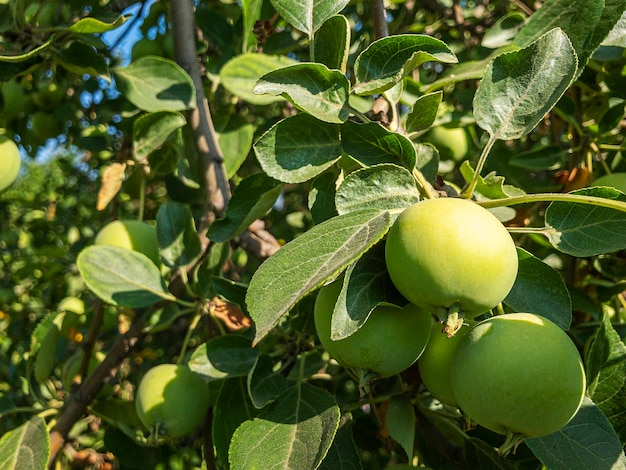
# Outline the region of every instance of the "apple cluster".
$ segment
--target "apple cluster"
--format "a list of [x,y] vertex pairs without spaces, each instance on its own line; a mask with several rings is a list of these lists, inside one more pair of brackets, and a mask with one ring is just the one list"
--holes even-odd
[[518,269],[517,249],[511,236],[503,225],[490,211],[467,199],[442,197],[420,201],[399,214],[388,234],[385,247],[385,259],[388,273],[395,287],[410,303],[405,307],[377,306],[357,333],[337,341],[330,340],[332,316],[343,283],[342,278],[321,288],[315,303],[315,323],[320,343],[338,363],[348,368],[365,369],[382,377],[397,374],[417,361],[423,383],[432,396],[444,404],[458,408],[469,418],[483,427],[508,436],[505,452],[525,438],[546,435],[559,430],[569,422],[579,409],[585,392],[585,374],[579,352],[566,333],[550,320],[532,313],[512,313],[493,316],[478,322],[477,317],[484,316],[503,301],[514,285]]

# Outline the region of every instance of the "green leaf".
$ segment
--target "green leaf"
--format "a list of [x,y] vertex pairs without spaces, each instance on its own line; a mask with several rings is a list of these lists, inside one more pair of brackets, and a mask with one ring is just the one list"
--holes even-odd
[[268,354],[259,355],[254,366],[248,375],[248,391],[253,404],[256,408],[260,409],[273,402],[287,389],[287,380],[279,371],[275,370],[273,361]]
[[158,268],[149,258],[141,253],[115,246],[93,245],[82,250],[79,254],[77,260],[78,269],[85,283],[99,298],[112,305],[136,308],[149,306],[163,299],[172,301],[176,298],[167,291]]
[[524,49],[499,55],[489,65],[474,97],[474,112],[477,124],[495,138],[504,140],[517,139],[530,132],[559,100],[574,78],[577,68],[577,57],[566,35],[559,28],[552,30]]
[[339,13],[349,2],[349,0],[303,0],[296,2],[292,0],[271,0],[272,4],[278,13],[292,26],[306,34],[311,38],[327,19]]
[[615,188],[601,187],[583,189],[571,192],[572,195],[595,196],[621,202],[625,210],[620,210],[593,205],[568,202],[554,201],[548,207],[545,214],[546,234],[552,245],[560,251],[578,257],[584,257],[613,252],[622,249],[626,248],[626,232],[624,228],[626,220],[626,196]]
[[133,149],[135,161],[142,162],[146,161],[149,155],[161,147],[170,137],[174,132],[186,124],[186,120],[182,114],[176,112],[166,111],[159,111],[142,115],[134,121],[133,128]]
[[512,12],[506,14],[497,20],[493,26],[487,30],[481,42],[481,46],[493,49],[503,47],[510,44],[524,24],[525,16],[518,12]]
[[416,151],[411,141],[401,134],[387,130],[376,122],[361,124],[352,121],[348,121],[341,126],[341,133],[343,148],[351,157],[367,166],[388,163],[400,164],[411,171],[415,168],[416,156]]
[[569,293],[564,281],[558,271],[548,265],[525,250],[517,247],[519,263],[518,273],[512,289],[504,300],[507,305],[517,312],[531,312],[546,317],[565,330],[569,328],[572,320],[572,308]]
[[412,403],[407,397],[400,395],[393,395],[389,401],[385,421],[391,437],[401,445],[410,460],[413,455],[415,432],[415,426],[416,418]]
[[237,56],[226,63],[220,71],[220,81],[224,88],[234,95],[252,104],[261,105],[265,105],[282,100],[282,97],[276,97],[269,95],[258,95],[253,92],[254,87],[260,78],[267,73],[280,68],[295,64],[295,61],[284,56],[279,56],[257,53],[245,53]]
[[339,126],[320,121],[305,113],[301,113],[287,118],[280,121],[262,135],[254,146],[254,150],[261,166],[269,176],[287,183],[299,183],[309,180],[322,172],[340,158],[342,154],[342,149],[339,137]]
[[224,164],[228,178],[232,178],[237,172],[248,156],[252,147],[255,127],[243,118],[237,115],[233,115],[226,125],[220,129],[216,129],[218,133],[218,141],[224,156]]
[[327,391],[305,383],[300,383],[284,392],[272,405],[261,412],[255,420],[245,422],[235,431],[229,451],[229,460],[233,470],[247,470],[255,468],[300,468],[313,469],[318,467],[330,447],[338,428],[340,416],[339,408],[334,399]]
[[333,123],[343,123],[349,118],[349,112],[347,107],[350,85],[348,79],[340,72],[336,70],[329,70],[325,65],[314,63],[300,63],[269,72],[261,77],[252,91],[258,94],[269,94],[275,96],[282,96],[289,101],[297,108],[306,112],[323,121]]
[[170,111],[182,111],[195,108],[196,104],[194,85],[190,77],[182,68],[172,61],[161,57],[151,56],[145,56],[123,68],[114,68],[113,73],[122,95],[138,108],[147,112],[152,112],[165,110]]
[[316,62],[326,65],[328,68],[338,70],[345,74],[347,67],[347,63],[349,55],[351,34],[351,27],[348,19],[340,14],[332,17],[325,21],[315,35],[314,53]]
[[133,15],[121,15],[116,20],[111,23],[107,23],[97,19],[90,17],[83,18],[78,21],[69,27],[68,30],[74,33],[91,35],[103,33],[114,30],[120,26]]
[[533,171],[553,170],[560,167],[562,162],[566,161],[567,151],[558,145],[550,145],[546,146],[539,146],[528,151],[515,154],[509,161],[510,166],[527,169]]
[[36,58],[41,52],[47,49],[53,42],[52,38],[41,45],[23,54],[15,55],[0,55],[0,62],[9,63],[13,64],[26,61],[32,58]]
[[159,208],[156,219],[157,223],[157,237],[162,259],[165,265],[172,268],[187,266],[197,259],[201,252],[201,243],[195,227],[193,215],[190,209],[187,205],[181,203],[166,201]]
[[214,410],[214,417],[212,425],[212,437],[217,461],[221,464],[221,468],[228,468],[228,451],[231,440],[236,429],[245,421],[253,419],[258,413],[258,411],[251,402],[247,391],[246,380],[242,377],[225,380]]
[[354,93],[361,95],[370,95],[380,93],[391,88],[402,80],[402,78],[424,62],[435,61],[449,64],[458,62],[457,58],[449,47],[445,43],[430,36],[411,34],[401,34],[382,38],[375,41],[366,48],[357,58],[354,65],[356,82],[353,88]]
[[5,469],[43,469],[47,468],[50,451],[50,443],[45,421],[37,415],[20,426],[5,433],[0,439],[0,468]]
[[467,468],[486,470],[514,470],[517,468],[506,459],[499,456],[496,449],[483,440],[475,437],[466,438],[464,448]]
[[379,305],[389,305],[406,306],[406,301],[396,290],[387,272],[385,260],[384,243],[379,243],[362,256],[346,270],[342,287],[333,311],[331,323],[331,337],[333,341],[344,339],[356,332],[366,321],[373,310]]
[[622,443],[626,440],[626,347],[612,325],[609,315],[605,313],[589,350],[586,363],[587,367],[587,395],[594,400],[598,407],[610,421]]
[[34,364],[33,369],[35,378],[38,383],[42,383],[50,377],[56,363],[56,351],[65,314],[64,312],[51,312],[38,324],[31,339],[31,354],[29,359],[34,359]]
[[402,167],[391,164],[381,164],[358,170],[351,173],[347,176],[337,190],[336,199],[336,205],[339,215],[363,209],[374,209],[387,210],[393,215],[397,215],[408,207],[420,201],[420,194],[415,184],[415,180],[409,171]]
[[587,469],[608,470],[626,469],[626,460],[619,440],[607,418],[590,399],[584,398],[583,404],[575,417],[561,430],[545,437],[526,439],[525,442],[546,467],[555,470]]
[[[525,194],[525,192],[517,187],[505,184],[505,178],[496,174],[495,172],[492,172],[483,177],[479,175],[475,191],[480,194],[489,199],[498,199],[516,196],[520,196]],[[464,160],[459,170],[465,181],[468,183],[472,180],[475,174],[475,171],[468,160]]]
[[253,33],[255,24],[261,17],[262,8],[263,4],[263,0],[242,0],[241,4],[243,17],[243,37],[242,39],[243,53],[249,52],[248,50],[256,48],[257,44],[257,39]]
[[416,167],[423,175],[426,180],[432,184],[435,180],[438,174],[440,155],[438,149],[433,145],[429,143],[416,143],[414,145],[416,152]]
[[439,106],[442,100],[443,92],[438,91],[420,96],[415,102],[411,111],[407,116],[405,126],[407,132],[415,132],[427,129],[432,125],[436,118]]
[[339,428],[331,446],[326,456],[318,468],[320,470],[362,470],[361,456],[354,440],[351,426],[348,424],[342,424]]
[[257,173],[247,177],[241,181],[235,190],[229,203],[224,218],[214,221],[207,234],[208,238],[217,242],[225,242],[237,236],[243,232],[257,219],[265,215],[267,211],[271,209],[283,188],[282,184],[262,173]]
[[221,380],[221,379],[245,376],[246,377],[256,362],[259,355],[258,351],[252,348],[251,344],[251,340],[243,336],[233,334],[229,334],[215,337],[197,347],[192,354],[189,360],[188,364],[191,370],[200,375],[207,381]]
[[338,176],[338,172],[329,170],[319,175],[312,181],[308,199],[308,206],[314,223],[318,224],[337,215],[335,203],[336,187]]
[[366,210],[335,217],[314,227],[287,244],[263,263],[252,277],[246,298],[248,309],[256,325],[256,333],[255,342],[259,342],[298,301],[327,281],[335,277],[351,263],[357,259],[385,235],[391,224],[389,213],[370,210]]
[[58,51],[56,58],[60,65],[71,72],[81,75],[88,74],[101,77],[109,81],[109,72],[108,65],[103,55],[90,45],[79,41],[74,41],[69,46]]

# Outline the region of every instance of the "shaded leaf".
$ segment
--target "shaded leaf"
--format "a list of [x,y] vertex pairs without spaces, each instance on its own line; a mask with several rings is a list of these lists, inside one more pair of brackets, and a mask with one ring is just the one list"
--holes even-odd
[[411,141],[401,134],[387,130],[376,122],[361,124],[352,121],[348,121],[341,126],[341,133],[343,148],[351,157],[365,165],[370,166],[385,163],[399,164],[412,171],[415,166],[416,158],[416,151]]
[[308,206],[314,223],[318,224],[337,215],[335,203],[336,185],[337,184],[338,172],[334,171],[326,171],[316,177],[312,182],[308,197]]
[[605,313],[589,350],[586,363],[587,379],[587,395],[594,400],[598,407],[610,421],[621,442],[626,441],[626,347],[612,325],[609,315]]
[[287,244],[265,261],[253,275],[246,297],[247,307],[256,326],[255,342],[260,341],[296,303],[306,295],[337,275],[383,237],[390,227],[391,219],[388,213],[370,210],[366,210],[335,217],[318,225]]
[[390,278],[386,268],[384,248],[384,243],[379,243],[366,253],[347,269],[344,276],[342,288],[340,292],[333,311],[331,323],[331,340],[335,341],[343,339],[355,333],[366,321],[373,310],[380,305],[389,305],[406,306],[406,301],[397,291]]
[[362,470],[361,457],[354,441],[351,425],[343,424],[339,428],[328,452],[318,469],[321,470]]
[[191,78],[182,68],[172,61],[161,57],[151,56],[145,56],[125,67],[112,69],[117,84],[123,96],[140,109],[144,111],[151,112],[166,110],[171,111],[182,111],[196,107],[195,89]]
[[274,363],[269,355],[264,354],[258,356],[257,360],[249,374],[247,383],[249,395],[254,406],[259,409],[274,401],[279,396],[287,390],[287,379],[278,371],[274,370]]
[[133,122],[133,151],[135,160],[139,162],[145,161],[151,153],[155,151],[163,145],[175,131],[186,125],[186,120],[182,114],[176,112],[164,111],[160,111],[142,115]]
[[307,181],[322,172],[340,158],[342,154],[341,143],[339,137],[339,126],[319,121],[304,112],[280,121],[262,135],[254,146],[254,150],[261,166],[269,176],[287,183],[297,183]]
[[504,140],[517,139],[530,132],[550,109],[555,105],[572,82],[577,69],[577,57],[567,37],[559,28],[552,30],[524,49],[499,55],[487,67],[485,75],[476,92],[473,104],[477,124],[495,138]]
[[272,405],[261,412],[255,420],[245,422],[235,431],[229,451],[229,459],[232,470],[247,470],[251,468],[303,468],[312,469],[317,468],[325,456],[333,440],[338,427],[340,415],[339,408],[334,399],[327,391],[305,383],[299,383],[282,394]]
[[158,268],[149,258],[141,253],[115,246],[93,245],[82,250],[79,254],[77,260],[78,269],[85,283],[99,298],[112,305],[130,307],[146,307],[164,299],[174,301],[175,297],[167,291]]
[[325,21],[315,35],[314,53],[316,62],[322,63],[331,69],[335,69],[345,73],[346,71],[351,40],[351,28],[348,19],[340,14],[332,17]]
[[250,372],[256,362],[259,355],[258,351],[252,348],[250,339],[243,336],[232,334],[217,336],[202,344],[194,350],[189,360],[188,364],[191,370],[200,375],[207,381],[221,380],[221,379],[245,376]]
[[271,209],[283,188],[282,184],[262,173],[256,173],[243,179],[236,188],[228,204],[225,217],[212,223],[207,234],[208,238],[217,242],[225,242],[237,236],[243,232],[257,219],[265,215],[267,211]]
[[234,95],[252,104],[261,105],[265,105],[282,100],[282,97],[276,97],[269,95],[258,95],[253,92],[254,87],[260,78],[267,73],[296,63],[295,61],[284,56],[272,55],[256,53],[245,53],[237,56],[227,62],[220,70],[220,81],[223,86]]
[[390,435],[393,439],[401,445],[410,461],[413,455],[415,432],[415,426],[416,418],[412,403],[407,397],[400,395],[396,395],[391,397],[386,413],[385,422]]
[[626,468],[626,460],[619,440],[607,418],[590,399],[585,398],[581,407],[576,415],[564,428],[559,431],[544,437],[526,439],[525,442],[544,465],[552,470],[570,470],[575,468],[601,470],[622,470]]
[[442,100],[443,92],[438,91],[420,96],[415,102],[411,111],[407,116],[405,126],[407,132],[414,132],[424,130],[428,128],[432,125],[436,118],[439,106]]
[[196,230],[193,215],[190,209],[187,205],[181,203],[166,201],[159,208],[157,215],[157,237],[162,259],[165,265],[173,268],[190,265],[201,253],[201,245],[199,237]]
[[559,272],[525,250],[518,247],[517,250],[519,261],[518,273],[514,285],[503,302],[518,312],[532,312],[547,318],[565,330],[569,328],[572,320],[572,310],[570,296],[566,285]]

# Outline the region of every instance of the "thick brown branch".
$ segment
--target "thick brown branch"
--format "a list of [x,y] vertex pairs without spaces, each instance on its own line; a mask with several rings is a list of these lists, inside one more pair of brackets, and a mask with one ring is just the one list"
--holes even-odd
[[389,34],[386,16],[386,11],[384,5],[384,0],[371,0],[372,20],[373,20],[374,34],[375,39],[377,39],[388,36]]
[[170,17],[174,38],[174,45],[176,61],[190,75],[196,90],[196,107],[189,115],[189,122],[194,133],[196,144],[202,163],[202,169],[208,194],[206,217],[202,229],[206,228],[215,214],[222,214],[230,198],[230,187],[224,166],[223,157],[213,124],[208,103],[204,94],[204,88],[196,51],[196,27],[192,0],[172,0],[170,4]]

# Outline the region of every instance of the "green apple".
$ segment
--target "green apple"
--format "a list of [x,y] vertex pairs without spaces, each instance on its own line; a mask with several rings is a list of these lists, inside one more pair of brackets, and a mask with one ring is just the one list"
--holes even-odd
[[453,391],[461,410],[480,425],[497,433],[517,436],[517,440],[529,437],[540,437],[557,431],[566,425],[577,412],[585,395],[585,371],[577,348],[564,331],[548,319],[532,313],[515,313],[493,317],[479,323],[461,340],[454,354],[451,373]]
[[318,337],[323,347],[340,364],[346,367],[371,371],[381,377],[388,377],[402,372],[417,360],[425,348],[429,338],[432,316],[424,310],[410,304],[403,308],[388,306],[379,306],[374,309],[365,323],[351,336],[334,342],[331,338],[331,326],[333,310],[341,289],[343,281],[343,276],[332,283],[321,288],[317,296],[314,308],[314,321]]
[[2,191],[9,187],[18,177],[21,166],[21,158],[19,149],[13,140],[5,135],[0,135],[0,191]]
[[469,148],[469,143],[466,131],[462,128],[449,128],[440,125],[434,128],[424,135],[423,141],[433,144],[438,150],[442,160],[449,160],[460,161],[464,159],[468,152]]
[[142,253],[152,260],[156,265],[160,265],[160,255],[156,231],[156,228],[146,222],[137,220],[115,220],[103,227],[98,233],[95,239],[95,244],[102,245],[116,246],[136,251]]
[[459,406],[453,392],[450,372],[452,364],[452,360],[457,347],[460,342],[471,329],[471,325],[464,325],[453,336],[448,336],[443,330],[444,326],[438,322],[433,325],[428,343],[423,353],[418,360],[418,366],[423,383],[430,393],[442,403],[453,406]]
[[[386,243],[385,259],[389,274],[396,288],[412,303],[427,309],[441,319],[460,316],[472,318],[498,305],[510,291],[517,276],[518,262],[516,247],[512,238],[500,221],[487,210],[467,199],[445,197],[420,201],[402,212],[398,217],[389,232]],[[452,335],[460,323],[452,318],[449,331]]]
[[135,402],[138,415],[142,423],[149,429],[155,431],[157,435],[167,435],[171,437],[180,437],[190,433],[202,422],[209,405],[210,393],[208,385],[185,365],[161,364],[150,369],[143,377],[136,391]]

